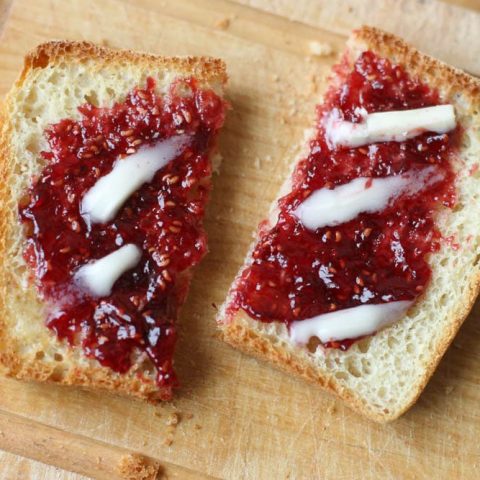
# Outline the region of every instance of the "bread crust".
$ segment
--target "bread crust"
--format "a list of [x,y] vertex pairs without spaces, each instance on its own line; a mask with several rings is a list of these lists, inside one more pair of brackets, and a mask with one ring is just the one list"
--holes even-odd
[[[0,174],[2,178],[0,185],[0,255],[4,258],[8,254],[7,241],[14,233],[15,229],[11,222],[12,214],[6,207],[11,194],[11,180],[15,174],[15,161],[11,147],[11,139],[14,132],[10,111],[16,94],[22,87],[26,79],[38,69],[53,68],[63,62],[73,62],[94,61],[95,69],[100,69],[106,65],[122,68],[122,66],[135,64],[147,71],[152,68],[175,72],[178,76],[194,76],[202,86],[215,88],[220,95],[227,81],[226,66],[222,60],[206,57],[165,57],[125,50],[112,50],[87,42],[52,41],[42,44],[26,55],[22,72],[4,101],[0,106]],[[103,389],[117,394],[126,395],[149,401],[169,400],[171,396],[170,389],[157,387],[154,374],[146,376],[142,370],[142,364],[135,363],[126,374],[119,374],[106,367],[101,366],[96,360],[86,360],[79,364],[72,353],[79,348],[68,348],[62,368],[52,362],[43,361],[42,358],[26,358],[19,353],[21,348],[15,335],[7,328],[6,320],[16,314],[7,310],[5,299],[9,293],[9,284],[13,282],[12,275],[3,261],[0,265],[0,368],[6,376],[29,381],[52,382],[63,385],[73,385],[93,389]],[[185,285],[189,283],[192,272],[188,271],[179,276],[177,288],[181,291],[186,290]],[[50,332],[52,342],[65,350],[65,342],[60,341]]]
[[85,41],[69,41],[57,40],[43,43],[27,54],[24,60],[24,66],[19,78],[16,83],[16,87],[19,88],[28,74],[34,69],[53,65],[62,61],[74,59],[77,63],[87,60],[96,60],[99,70],[103,64],[115,64],[121,67],[123,63],[138,65],[144,67],[148,70],[153,64],[157,68],[162,68],[166,70],[173,70],[179,74],[192,75],[203,85],[208,85],[215,82],[225,85],[227,81],[226,65],[222,60],[210,57],[166,57],[147,53],[143,53],[130,50],[116,50],[104,47]]
[[[234,347],[258,358],[273,363],[278,369],[295,374],[319,386],[343,400],[351,409],[379,423],[385,423],[396,419],[412,406],[417,400],[474,304],[480,290],[480,273],[472,268],[472,274],[469,280],[464,298],[457,305],[457,309],[453,312],[449,326],[445,329],[436,349],[431,354],[421,377],[412,387],[412,393],[410,400],[394,411],[381,411],[368,403],[357,392],[314,364],[313,357],[306,349],[282,342],[264,332],[255,329],[255,321],[240,309],[232,318],[227,318],[225,311],[227,300],[217,319],[223,340]],[[361,51],[368,49],[403,66],[410,75],[418,77],[439,91],[442,99],[449,101],[462,109],[464,114],[474,116],[480,107],[480,81],[459,70],[420,52],[398,37],[372,27],[364,26],[354,32],[348,41],[347,54],[352,64]],[[480,120],[477,116],[472,128],[480,129]],[[245,263],[237,276],[234,285],[248,263]],[[276,199],[270,210],[276,211]],[[281,190],[285,192],[285,185]],[[286,184],[291,185],[288,179]]]

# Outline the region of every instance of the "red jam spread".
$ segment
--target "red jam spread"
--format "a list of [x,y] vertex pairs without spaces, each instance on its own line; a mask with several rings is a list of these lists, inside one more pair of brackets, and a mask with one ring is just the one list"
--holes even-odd
[[[87,103],[78,108],[82,118],[77,121],[66,119],[48,127],[45,133],[50,149],[42,154],[46,165],[19,205],[20,217],[26,228],[27,239],[24,257],[33,270],[38,289],[49,306],[48,327],[72,345],[81,345],[86,355],[120,373],[128,372],[140,352],[144,352],[156,368],[158,385],[168,392],[176,383],[172,360],[176,336],[175,317],[188,289],[187,270],[198,263],[206,252],[206,236],[201,223],[210,186],[211,165],[209,159],[218,131],[224,122],[225,104],[213,91],[200,88],[194,79],[176,80],[165,95],[155,94],[155,80],[148,78],[145,88],[138,88],[129,93],[123,103],[116,103],[112,108],[101,108]],[[157,172],[152,182],[142,186],[128,199],[114,219],[107,223],[87,226],[80,213],[80,202],[86,192],[103,176],[110,172],[116,159],[134,153],[140,148],[182,133],[188,133],[193,139],[179,156]],[[78,292],[72,278],[77,269],[91,260],[100,258],[130,242],[142,249],[143,255],[137,266],[120,277],[107,297],[97,298]]]
[[[259,240],[251,256],[251,263],[242,273],[234,288],[233,299],[227,311],[232,316],[241,308],[251,317],[263,322],[284,321],[288,328],[291,323],[333,311],[363,305],[415,299],[423,291],[431,276],[431,270],[427,261],[428,254],[439,250],[442,237],[435,225],[435,211],[441,206],[452,207],[455,201],[454,176],[450,161],[455,154],[460,135],[458,128],[448,134],[425,133],[404,142],[383,142],[355,148],[329,146],[323,125],[327,114],[337,108],[348,122],[360,122],[359,107],[371,112],[412,109],[440,104],[439,93],[410,76],[400,67],[367,51],[360,56],[352,69],[344,61],[334,71],[339,81],[326,93],[325,102],[318,109],[318,120],[315,138],[310,143],[308,156],[299,163],[293,175],[293,190],[278,201],[279,217],[274,228],[260,227]],[[413,195],[399,195],[382,212],[360,214],[354,219],[334,227],[325,227],[312,231],[306,229],[292,213],[298,205],[314,191],[321,188],[334,188],[360,177],[385,177],[427,167],[435,166],[439,179]],[[347,339],[342,341],[326,342],[325,347],[346,349],[357,339]]]

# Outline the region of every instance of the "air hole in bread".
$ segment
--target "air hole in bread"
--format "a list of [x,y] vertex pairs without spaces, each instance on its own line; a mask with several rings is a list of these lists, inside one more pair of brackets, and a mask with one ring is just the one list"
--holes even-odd
[[34,139],[32,138],[30,142],[27,143],[26,147],[27,151],[31,152],[34,155],[38,154],[39,151],[38,146],[38,142]]
[[395,348],[398,344],[399,342],[397,338],[393,336],[389,336],[388,338],[387,336],[387,344],[390,349],[391,349]]
[[348,379],[348,376],[346,372],[342,371],[337,371],[336,373],[335,371],[335,376],[337,379],[346,380]]
[[349,373],[353,376],[358,378],[362,376],[362,374],[360,370],[357,365],[356,365],[352,359],[350,359],[347,364],[346,366]]
[[363,374],[370,374],[372,371],[371,364],[369,360],[365,358],[362,358],[361,360],[362,370]]
[[61,367],[56,367],[53,371],[50,376],[50,380],[54,382],[60,382],[63,378],[63,369],[59,368]]
[[307,349],[308,349],[310,353],[314,353],[321,344],[321,341],[315,336],[314,336],[310,338],[308,343],[307,344]]
[[370,338],[365,338],[357,343],[357,346],[360,352],[365,354],[366,353],[368,352],[370,346],[371,340]]
[[45,357],[45,353],[42,351],[37,351],[35,355],[35,359],[40,360],[44,358]]
[[99,105],[98,97],[96,92],[94,91],[90,91],[88,94],[84,95],[84,98],[86,102],[93,105],[98,107]]
[[447,303],[448,297],[446,293],[443,293],[439,299],[439,305],[441,306],[445,306]]
[[54,360],[59,362],[63,361],[63,356],[61,354],[55,353],[54,356]]

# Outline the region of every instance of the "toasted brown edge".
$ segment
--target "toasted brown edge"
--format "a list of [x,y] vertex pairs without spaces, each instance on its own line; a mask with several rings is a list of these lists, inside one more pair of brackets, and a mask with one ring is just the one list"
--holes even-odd
[[[421,378],[414,387],[415,391],[410,401],[395,411],[381,412],[368,404],[353,390],[346,387],[334,377],[327,374],[320,374],[314,364],[306,358],[301,358],[294,348],[288,349],[274,345],[267,335],[262,335],[248,326],[249,316],[242,310],[227,322],[222,311],[218,319],[222,339],[234,347],[258,358],[273,363],[278,369],[298,375],[332,393],[344,401],[353,410],[379,423],[385,423],[396,419],[412,406],[418,399],[448,347],[470,311],[480,290],[480,275],[474,274],[470,279],[463,302],[459,302],[458,308],[452,318],[449,328],[445,330],[437,349],[431,354],[431,358]],[[364,26],[352,33],[349,43],[362,44],[382,56],[390,58],[396,63],[402,64],[410,74],[421,78],[429,84],[439,89],[443,98],[451,99],[455,104],[454,95],[461,94],[469,99],[476,108],[480,108],[480,81],[459,70],[420,52],[400,38],[373,27]]]
[[[117,64],[120,69],[122,63],[142,65],[147,69],[153,65],[167,70],[172,69],[180,75],[193,75],[203,86],[215,82],[224,87],[228,79],[225,64],[222,60],[208,57],[165,57],[144,53],[139,53],[129,50],[115,50],[98,46],[89,42],[51,41],[39,45],[25,57],[23,69],[18,79],[0,106],[0,173],[2,180],[0,184],[0,255],[5,254],[7,236],[12,234],[11,227],[5,219],[4,211],[6,203],[1,201],[10,195],[10,188],[8,178],[12,175],[13,155],[9,147],[9,140],[12,134],[12,126],[9,119],[8,106],[15,92],[22,87],[25,80],[34,70],[54,66],[64,60],[82,61],[96,59],[100,65]],[[69,370],[68,374],[60,377],[55,374],[55,366],[41,361],[25,362],[16,353],[17,341],[15,337],[11,336],[5,327],[4,316],[13,314],[7,311],[4,299],[7,292],[6,284],[8,276],[7,270],[0,265],[0,349],[0,363],[3,375],[23,380],[45,382],[106,390],[116,394],[126,395],[149,401],[172,399],[170,388],[159,388],[154,381],[141,376],[133,367],[126,375],[119,374],[99,364],[95,367],[77,367]],[[184,285],[189,283],[191,272],[186,272],[178,282]]]

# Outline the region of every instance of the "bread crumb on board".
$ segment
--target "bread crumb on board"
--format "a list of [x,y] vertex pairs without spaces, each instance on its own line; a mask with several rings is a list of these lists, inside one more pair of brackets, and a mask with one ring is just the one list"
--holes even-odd
[[454,390],[454,386],[450,385],[447,385],[445,388],[445,394],[448,395]]
[[220,29],[225,30],[229,28],[230,24],[230,19],[225,17],[226,18],[219,19],[219,20],[215,22],[215,27]]
[[169,426],[175,426],[179,423],[180,419],[180,417],[179,413],[175,412],[172,412],[168,417],[166,421],[166,425]]
[[122,478],[126,480],[156,480],[160,471],[160,465],[159,463],[140,454],[133,453],[131,454],[126,454],[122,456],[118,464],[118,471]]
[[331,45],[329,43],[316,41],[310,41],[308,45],[309,49],[309,53],[314,56],[319,57],[329,56],[333,53],[333,49]]
[[171,446],[173,442],[173,437],[169,436],[170,437],[165,438],[163,442],[163,445],[167,446]]

